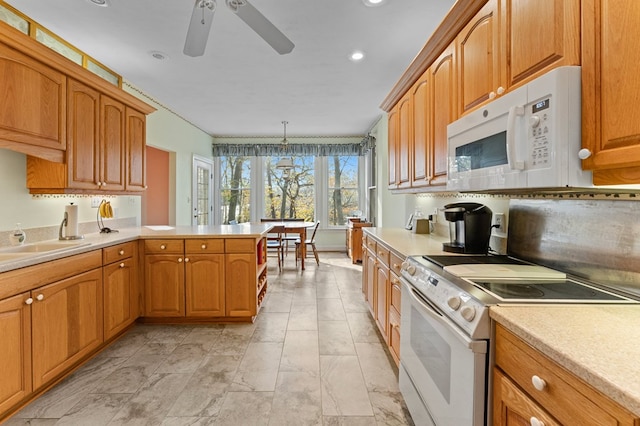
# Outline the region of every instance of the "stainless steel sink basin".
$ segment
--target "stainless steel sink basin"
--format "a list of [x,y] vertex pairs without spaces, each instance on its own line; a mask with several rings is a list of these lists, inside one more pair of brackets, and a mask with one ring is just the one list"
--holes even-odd
[[43,253],[61,250],[66,250],[89,245],[89,242],[79,241],[59,241],[55,240],[53,241],[47,241],[36,243],[28,244],[0,249],[0,255],[21,254],[28,254]]

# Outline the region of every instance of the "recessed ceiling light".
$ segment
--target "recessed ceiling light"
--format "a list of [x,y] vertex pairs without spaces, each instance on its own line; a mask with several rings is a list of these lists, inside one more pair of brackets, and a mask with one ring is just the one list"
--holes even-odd
[[358,62],[364,59],[365,54],[361,51],[353,51],[349,57],[350,60],[354,62]]
[[86,0],[89,2],[95,5],[102,7],[108,7],[109,5],[109,0]]
[[158,51],[151,51],[150,50],[149,55],[156,59],[161,61],[167,59],[168,59],[168,55],[162,52]]
[[366,6],[371,7],[375,7],[380,6],[386,2],[386,0],[363,0],[363,2]]

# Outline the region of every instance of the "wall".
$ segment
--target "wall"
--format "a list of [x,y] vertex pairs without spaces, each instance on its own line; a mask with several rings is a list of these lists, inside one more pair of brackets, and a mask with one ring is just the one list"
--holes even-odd
[[191,226],[192,166],[192,159],[194,154],[211,159],[211,144],[214,140],[211,136],[170,111],[157,101],[141,93],[125,81],[123,89],[158,109],[147,117],[147,145],[170,152],[171,181],[169,205],[172,207],[169,216],[170,224],[180,226]]

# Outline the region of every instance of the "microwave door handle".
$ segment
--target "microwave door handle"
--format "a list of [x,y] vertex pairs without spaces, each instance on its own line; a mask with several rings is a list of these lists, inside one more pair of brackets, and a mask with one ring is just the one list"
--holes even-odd
[[506,139],[507,145],[507,156],[508,164],[511,170],[524,170],[524,161],[516,161],[516,142],[515,127],[516,116],[524,116],[524,107],[520,106],[512,106],[509,110],[507,121],[507,135]]

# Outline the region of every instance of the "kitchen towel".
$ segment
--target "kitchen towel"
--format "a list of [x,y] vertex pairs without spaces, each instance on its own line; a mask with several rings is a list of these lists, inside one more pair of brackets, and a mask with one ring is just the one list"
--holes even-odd
[[70,237],[79,236],[78,223],[78,206],[71,204],[66,206],[65,207],[65,216],[67,220],[66,225],[66,229],[65,236]]

